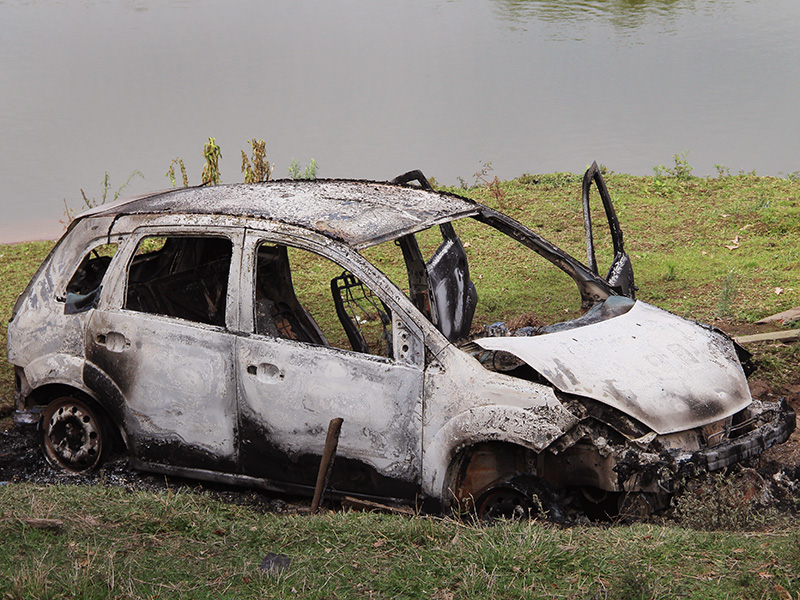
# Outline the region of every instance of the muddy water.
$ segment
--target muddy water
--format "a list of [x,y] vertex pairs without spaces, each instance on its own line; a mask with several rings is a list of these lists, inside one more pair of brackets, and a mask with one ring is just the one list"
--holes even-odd
[[112,177],[108,197],[137,169],[126,194],[167,187],[164,175],[173,157],[185,158],[192,183],[200,181],[202,143],[211,135],[222,145],[222,181],[241,181],[240,152],[251,137],[265,137],[277,176],[286,176],[292,158],[304,165],[315,158],[322,176],[385,179],[416,167],[443,183],[474,182],[473,174],[488,160],[502,179],[526,172],[582,171],[594,158],[618,172],[645,174],[685,150],[696,174],[716,174],[715,164],[766,175],[799,171],[797,100],[800,90],[800,36],[796,35],[800,4],[795,0],[708,0],[484,0],[479,2],[432,0],[333,3],[316,0],[265,3],[258,0],[139,0],[66,2],[54,0],[2,0],[0,4],[0,242],[57,236],[61,231],[65,203],[79,209],[82,188],[91,199],[102,197],[104,171]]

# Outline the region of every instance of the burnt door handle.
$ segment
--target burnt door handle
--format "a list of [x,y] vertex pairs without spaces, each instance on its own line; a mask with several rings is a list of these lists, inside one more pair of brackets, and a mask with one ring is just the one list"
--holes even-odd
[[284,374],[276,365],[269,363],[261,363],[257,364],[251,364],[247,366],[247,374],[254,375],[262,382],[272,382],[281,380],[284,378]]
[[105,346],[109,351],[118,353],[127,350],[131,344],[129,340],[121,333],[113,331],[111,331],[104,334],[97,334],[96,339],[97,344],[100,345]]

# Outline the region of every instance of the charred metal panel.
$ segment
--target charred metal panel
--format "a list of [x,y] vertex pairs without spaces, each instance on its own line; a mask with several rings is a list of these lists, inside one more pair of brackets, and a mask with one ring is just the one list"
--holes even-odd
[[439,498],[450,483],[445,480],[450,462],[459,450],[480,442],[499,440],[511,442],[536,451],[542,450],[577,423],[577,418],[562,405],[551,387],[487,371],[471,358],[451,346],[426,370],[425,396],[423,492]]
[[431,312],[434,317],[434,324],[451,342],[466,337],[469,333],[477,302],[477,293],[474,285],[470,279],[468,263],[463,245],[455,233],[451,224],[441,226],[445,239],[426,265],[430,289]]
[[23,367],[36,358],[48,355],[65,355],[82,357],[84,353],[83,338],[86,319],[84,314],[65,315],[65,300],[67,283],[91,247],[105,242],[107,238],[97,238],[111,219],[103,219],[98,222],[81,222],[72,227],[59,243],[56,248],[44,262],[17,302],[15,315],[9,324],[7,333],[9,362]]
[[[413,483],[417,479],[420,467],[420,439],[422,400],[422,370],[396,361],[339,349],[259,336],[238,337],[236,350],[242,429],[242,464],[246,474],[258,477],[277,478],[284,467],[263,458],[278,452],[296,462],[304,455],[321,456],[328,422],[339,416],[344,419],[335,463],[349,459],[369,465],[379,476]],[[317,469],[308,471],[307,485],[313,485]]]
[[171,318],[125,311],[92,311],[92,318],[87,329],[87,358],[114,381],[127,401],[127,420],[134,425],[128,433],[136,439],[141,459],[190,466],[218,468],[220,462],[235,469],[237,449],[237,406],[233,357],[234,335],[223,330]]
[[82,376],[84,361],[81,357],[67,354],[51,354],[36,358],[25,367],[24,371],[28,384],[34,389],[51,383],[63,383],[77,387],[81,387]]
[[98,214],[128,214],[163,213],[220,214],[262,218],[299,226],[342,241],[354,247],[362,248],[449,220],[477,212],[475,203],[458,196],[384,183],[328,180],[308,181],[273,181],[256,184],[225,185],[179,189],[135,200],[119,205]]
[[507,351],[519,357],[562,391],[595,399],[618,409],[662,434],[700,427],[731,415],[746,407],[752,401],[748,386],[731,340],[720,334],[637,300],[629,311],[616,317],[582,327],[540,336],[483,338],[474,341],[485,349]]
[[624,296],[634,298],[636,289],[632,264],[629,256],[625,253],[622,230],[599,166],[595,161],[585,173],[582,185],[582,199],[586,240],[588,266],[594,274],[598,275],[598,267],[595,254],[589,195],[592,183],[596,184],[608,222],[614,253],[611,265],[605,278],[608,283],[613,286]]

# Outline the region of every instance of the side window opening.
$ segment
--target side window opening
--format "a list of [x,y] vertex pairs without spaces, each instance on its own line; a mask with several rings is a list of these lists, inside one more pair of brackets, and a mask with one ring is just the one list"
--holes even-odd
[[286,246],[262,244],[257,251],[255,294],[255,315],[256,333],[326,346],[328,343],[318,325],[306,308],[301,305],[295,293],[290,265]]
[[352,349],[359,352],[377,354],[389,357],[393,356],[393,344],[391,330],[391,312],[385,304],[355,276],[345,270],[341,275],[331,280],[331,289],[338,318],[344,329]]
[[232,253],[232,243],[228,238],[214,237],[184,237],[148,236],[141,241],[129,269],[126,293],[125,308],[134,311],[180,318],[191,321],[224,327],[228,282]]
[[354,275],[336,263],[313,252],[264,243],[258,247],[256,259],[254,317],[256,333],[319,345],[323,345],[392,358],[391,312],[379,297]]
[[66,287],[65,308],[65,314],[74,314],[88,310],[95,307],[99,298],[103,280],[109,265],[118,247],[116,243],[104,244],[96,246],[86,254],[68,283]]

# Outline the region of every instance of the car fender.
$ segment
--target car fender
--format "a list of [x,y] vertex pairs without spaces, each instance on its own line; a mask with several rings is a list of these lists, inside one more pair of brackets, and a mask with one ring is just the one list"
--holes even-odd
[[76,388],[93,396],[89,389],[83,384],[83,366],[85,361],[83,358],[68,354],[52,353],[37,358],[24,367],[25,377],[31,389],[35,390],[49,384],[65,384]]
[[446,479],[450,463],[460,450],[484,442],[499,441],[517,445],[539,452],[543,450],[577,423],[577,418],[565,410],[554,410],[546,405],[524,408],[505,405],[483,405],[468,409],[451,418],[436,434],[424,452],[423,469],[423,493],[444,499],[449,483]]

